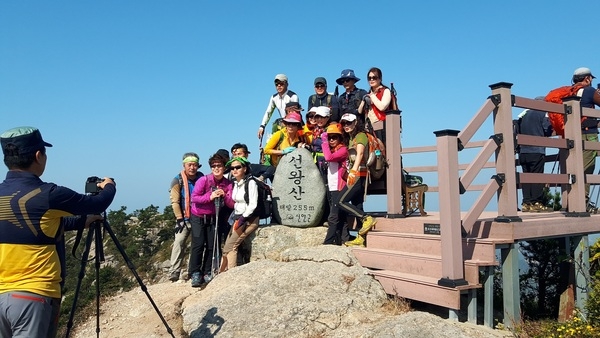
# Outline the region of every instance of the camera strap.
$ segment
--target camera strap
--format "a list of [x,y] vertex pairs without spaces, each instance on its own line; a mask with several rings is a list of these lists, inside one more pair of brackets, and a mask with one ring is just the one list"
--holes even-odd
[[72,253],[73,257],[77,259],[76,253],[77,247],[78,247],[81,240],[84,228],[81,228],[77,230],[77,234],[72,248]]

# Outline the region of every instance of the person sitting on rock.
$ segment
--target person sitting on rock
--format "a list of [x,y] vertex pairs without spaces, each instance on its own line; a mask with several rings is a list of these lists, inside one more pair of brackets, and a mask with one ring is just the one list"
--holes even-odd
[[232,197],[235,202],[234,206],[234,210],[230,219],[233,223],[224,245],[223,251],[223,255],[220,268],[220,273],[237,266],[237,259],[238,249],[244,240],[258,228],[259,222],[259,217],[252,214],[257,207],[258,197],[258,189],[256,181],[248,178],[251,176],[250,163],[245,157],[234,157],[226,165],[230,170],[235,181],[233,185]]

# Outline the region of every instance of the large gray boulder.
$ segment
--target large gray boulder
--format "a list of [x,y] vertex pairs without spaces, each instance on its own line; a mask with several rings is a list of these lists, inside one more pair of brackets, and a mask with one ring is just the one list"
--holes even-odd
[[327,229],[326,227],[298,228],[292,228],[287,226],[277,225],[260,226],[259,229],[251,235],[251,238],[246,240],[251,248],[251,261],[263,259],[281,260],[281,255],[285,250],[296,247],[313,247],[321,245],[324,241]]
[[270,337],[299,336],[311,337],[327,334],[341,327],[349,327],[381,319],[382,314],[377,314],[387,297],[381,285],[360,266],[348,248],[333,246],[320,246],[311,248],[290,248],[281,253],[281,261],[263,260],[252,262],[220,274],[201,292],[190,296],[182,303],[183,329],[193,337],[210,337],[215,334],[221,337]]
[[273,216],[278,223],[289,226],[298,227],[312,227],[320,224],[326,200],[326,189],[319,170],[313,160],[311,152],[303,148],[298,148],[292,152],[283,156],[278,165],[275,174],[273,184]]

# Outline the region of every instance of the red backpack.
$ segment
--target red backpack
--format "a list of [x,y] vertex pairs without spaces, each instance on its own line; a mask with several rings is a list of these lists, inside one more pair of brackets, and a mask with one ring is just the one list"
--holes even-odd
[[[577,96],[577,92],[584,87],[581,85],[574,85],[570,86],[565,86],[554,89],[549,92],[546,96],[544,100],[548,102],[562,104],[564,98],[568,97]],[[564,114],[555,112],[548,112],[548,116],[554,130],[556,134],[564,137]],[[586,118],[582,117],[582,121]]]

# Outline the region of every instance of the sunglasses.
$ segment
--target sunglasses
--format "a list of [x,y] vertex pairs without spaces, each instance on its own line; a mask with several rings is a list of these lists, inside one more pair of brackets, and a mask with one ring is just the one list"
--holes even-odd
[[351,79],[343,79],[342,82],[343,83],[354,81]]
[[288,126],[294,126],[299,128],[302,127],[302,124],[298,123],[294,123],[286,122],[285,125]]
[[307,119],[315,118],[316,114],[308,114],[307,117]]
[[213,168],[221,168],[225,167],[221,164],[214,164],[209,167]]
[[371,81],[379,80],[379,77],[377,76],[370,76],[369,75],[368,80]]
[[319,84],[315,85],[315,88],[323,88],[327,87],[323,84]]
[[284,82],[275,82],[275,86],[285,86],[286,83]]
[[343,126],[351,126],[353,123],[354,122],[348,121],[342,121],[341,124]]
[[339,140],[340,138],[340,136],[338,135],[328,135],[328,139],[329,141],[334,140]]
[[239,170],[244,167],[240,165],[236,165],[238,166],[230,166],[230,170]]

